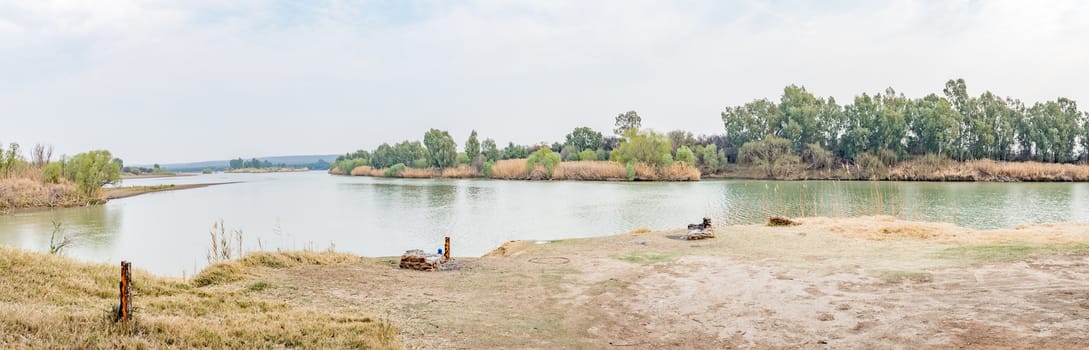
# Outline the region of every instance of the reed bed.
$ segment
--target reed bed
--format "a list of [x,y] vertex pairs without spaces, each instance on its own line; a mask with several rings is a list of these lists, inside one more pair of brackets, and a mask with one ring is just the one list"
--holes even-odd
[[350,173],[353,176],[365,176],[380,177],[384,176],[384,169],[376,169],[370,166],[360,166],[352,169]]
[[1040,182],[1089,181],[1089,165],[1030,162],[1012,162],[988,160],[978,160],[959,162],[932,156],[925,156],[917,159],[900,163],[889,170],[888,180],[938,181],[996,181],[1000,182],[1017,181]]
[[580,161],[576,162],[563,162],[558,165],[554,171],[553,175],[553,179],[571,180],[626,180],[627,178],[625,166],[617,162],[605,161]]

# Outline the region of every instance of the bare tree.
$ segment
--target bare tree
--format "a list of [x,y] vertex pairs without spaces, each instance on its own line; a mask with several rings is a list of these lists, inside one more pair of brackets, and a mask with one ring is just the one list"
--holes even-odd
[[39,168],[43,167],[51,161],[51,157],[53,152],[53,145],[48,145],[36,144],[32,151],[32,162],[35,167]]

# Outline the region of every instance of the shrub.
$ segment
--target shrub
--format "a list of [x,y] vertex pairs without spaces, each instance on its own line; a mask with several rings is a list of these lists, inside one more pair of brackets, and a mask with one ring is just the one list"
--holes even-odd
[[830,151],[826,150],[819,145],[814,143],[815,144],[810,144],[805,147],[802,152],[802,161],[807,164],[810,169],[824,169],[831,168],[833,164],[834,158],[833,154]]
[[427,168],[429,164],[427,159],[423,158],[413,160],[411,164],[413,168]]
[[604,150],[605,149],[599,148],[596,152],[596,159],[600,161],[604,161],[609,160],[609,153]]
[[67,164],[71,169],[71,178],[76,184],[80,191],[91,197],[97,194],[98,190],[102,187],[108,184],[112,184],[120,181],[120,168],[118,164],[112,161],[112,157],[109,151],[103,150],[96,150],[78,154],[71,159]]
[[538,166],[542,167],[546,178],[551,178],[556,165],[560,163],[560,155],[554,152],[549,147],[541,147],[527,158],[526,163],[526,172],[532,176]]
[[55,184],[59,183],[62,177],[62,173],[63,169],[62,165],[58,162],[52,162],[44,166],[42,173],[42,181],[46,183],[50,183]]
[[597,152],[593,150],[588,149],[578,153],[578,157],[580,161],[591,161],[598,160]]
[[571,152],[573,153],[568,153],[566,157],[564,157],[564,161],[571,162],[578,161],[581,159],[579,155],[579,153]]
[[787,176],[795,170],[800,162],[800,158],[792,153],[790,141],[773,135],[770,135],[759,141],[746,142],[741,148],[738,156],[739,162],[756,166],[762,169],[767,177],[780,177]]
[[686,146],[682,146],[677,149],[676,156],[676,161],[684,163],[693,166],[696,164],[696,158],[694,153]]
[[707,169],[708,173],[714,173],[720,170],[724,162],[719,162],[719,156],[717,146],[714,144],[710,144],[698,150],[700,157],[700,161],[705,168]]
[[636,177],[636,173],[635,168],[633,163],[629,162],[625,165],[625,170],[628,181],[634,181]]
[[672,161],[671,153],[672,149],[672,143],[668,137],[650,130],[644,131],[639,131],[634,128],[625,132],[625,136],[618,149],[617,160],[623,163],[634,162],[645,163],[657,166],[664,166],[669,165]]
[[492,171],[494,166],[494,162],[493,161],[489,161],[485,163],[484,164],[482,170],[483,176],[487,178],[491,178],[492,176]]
[[887,175],[887,168],[883,162],[876,156],[870,153],[866,152],[855,156],[855,163],[859,171],[859,177],[862,178],[877,179]]
[[398,163],[390,167],[385,170],[383,175],[386,177],[397,177],[401,175],[405,171],[406,167],[403,163]]

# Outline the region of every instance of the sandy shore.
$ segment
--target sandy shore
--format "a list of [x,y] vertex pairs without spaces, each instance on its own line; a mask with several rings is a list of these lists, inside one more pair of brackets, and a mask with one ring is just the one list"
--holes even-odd
[[195,176],[199,174],[193,173],[177,173],[175,174],[154,174],[134,175],[130,175],[132,174],[122,176],[122,180],[131,179],[163,178],[178,177]]
[[1089,340],[1089,246],[1089,224],[1026,226],[1015,230],[977,231],[944,224],[911,223],[885,218],[811,219],[797,227],[742,226],[719,228],[719,238],[702,241],[675,240],[682,230],[551,242],[511,242],[489,257],[457,259],[465,268],[456,271],[419,272],[396,269],[394,258],[373,260],[370,264],[269,270],[255,274],[246,284],[258,280],[270,283],[269,295],[296,304],[343,310],[358,309],[389,316],[401,328],[405,344],[411,348],[556,348],[717,349],[740,348],[1087,348]]
[[[946,224],[909,222],[883,217],[802,219],[801,226],[775,227],[753,225],[716,228],[717,238],[699,241],[678,240],[683,229],[547,242],[514,241],[481,258],[456,258],[457,270],[426,272],[398,269],[397,258],[362,258],[339,253],[279,252],[251,254],[239,261],[214,265],[186,282],[141,275],[153,288],[138,293],[139,321],[169,332],[133,333],[111,343],[163,347],[237,347],[235,331],[261,347],[338,347],[356,341],[403,345],[412,349],[905,349],[926,348],[949,349],[1089,348],[1089,223],[1026,225],[1006,230],[979,231]],[[0,344],[48,347],[90,337],[85,324],[110,332],[108,327],[95,322],[116,293],[115,266],[61,262],[44,254],[9,263],[19,272],[43,265],[75,266],[0,275],[6,285],[16,286],[28,279],[42,285],[75,286],[49,289],[55,293],[96,296],[62,310],[53,298],[12,289],[4,293],[21,295],[17,304],[0,303],[0,313],[11,317],[1,325]],[[284,334],[342,334],[349,327],[373,333],[354,340],[329,336],[288,337]],[[289,309],[294,320],[272,328],[245,320],[252,318],[271,319]],[[393,323],[397,340],[382,340],[381,329],[371,327],[375,318]],[[95,271],[94,279],[69,284],[76,271]],[[224,331],[200,328],[207,324],[224,324],[235,327]],[[49,316],[30,316],[25,309],[50,310]],[[64,326],[76,311],[83,323]],[[39,323],[61,326],[28,329],[22,325]],[[210,308],[178,308],[195,304],[218,305]],[[452,237],[455,256],[459,237]]]
[[222,182],[220,183],[190,184],[177,184],[146,186],[135,186],[112,188],[106,189],[106,196],[107,200],[117,199],[135,196],[148,193],[189,189],[200,188],[219,185],[238,183],[239,182]]

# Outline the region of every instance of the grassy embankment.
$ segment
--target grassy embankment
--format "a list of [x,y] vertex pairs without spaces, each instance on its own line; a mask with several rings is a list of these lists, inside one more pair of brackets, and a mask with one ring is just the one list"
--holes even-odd
[[[701,177],[698,168],[679,162],[660,168],[644,164],[633,164],[633,173],[629,174],[625,165],[617,162],[609,161],[575,161],[558,163],[554,170],[550,180],[613,181],[628,181],[631,174],[631,180],[642,181],[698,181]],[[376,169],[369,166],[361,166],[353,169],[349,175],[356,176],[418,178],[480,178],[485,177],[482,172],[465,165],[456,168],[428,169],[406,168],[395,174],[389,172],[388,168]],[[549,178],[543,167],[539,166],[532,171],[527,170],[526,159],[497,160],[492,168],[491,178],[509,180],[545,180]],[[330,172],[337,175],[344,175],[339,169],[333,168]]]
[[1089,181],[1089,164],[1069,164],[1029,162],[1017,162],[986,160],[958,161],[934,157],[922,157],[917,159],[900,162],[889,166],[877,165],[866,168],[856,165],[844,165],[832,168],[818,169],[789,169],[780,171],[781,175],[768,176],[764,168],[759,166],[730,164],[722,173],[710,175],[716,177],[754,179],[807,180],[877,180],[900,181],[969,181],[992,182],[1054,182]]
[[338,253],[291,252],[250,254],[238,261],[216,264],[188,281],[154,276],[137,269],[133,274],[134,321],[126,327],[112,322],[111,310],[117,302],[119,266],[82,263],[64,257],[0,247],[0,321],[0,347],[7,348],[399,348],[398,331],[387,322],[363,315],[356,310],[329,310],[292,305],[263,291],[274,286],[264,282],[230,285],[219,284],[266,273],[271,270],[306,265],[356,264],[362,258]]

